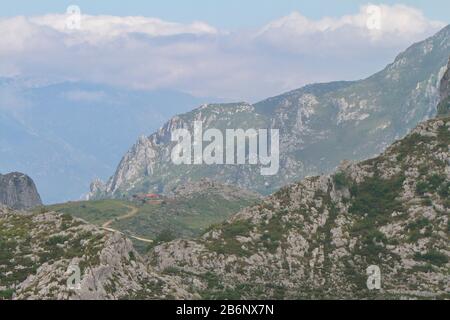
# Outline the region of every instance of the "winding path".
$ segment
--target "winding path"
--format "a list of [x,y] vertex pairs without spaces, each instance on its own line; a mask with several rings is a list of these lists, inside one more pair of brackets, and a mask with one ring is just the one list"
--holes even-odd
[[107,221],[100,227],[104,230],[111,232],[117,232],[121,234],[137,240],[149,243],[153,243],[153,240],[140,237],[131,235],[128,235],[118,230],[111,228],[110,227],[110,226],[113,222],[128,219],[133,217],[136,216],[139,210],[137,207],[129,205],[123,204],[123,206],[128,208],[130,210],[124,215]]

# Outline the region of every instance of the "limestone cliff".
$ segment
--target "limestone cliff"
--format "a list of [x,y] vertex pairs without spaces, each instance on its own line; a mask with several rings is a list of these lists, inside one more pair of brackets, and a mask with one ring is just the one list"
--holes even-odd
[[438,115],[441,116],[450,115],[450,59],[449,61],[448,68],[441,81],[440,90],[440,95],[441,101],[438,107]]
[[17,209],[28,209],[42,204],[41,199],[38,193],[35,185],[32,179],[26,175],[18,172],[15,172],[4,175],[0,174],[0,203],[12,208]]

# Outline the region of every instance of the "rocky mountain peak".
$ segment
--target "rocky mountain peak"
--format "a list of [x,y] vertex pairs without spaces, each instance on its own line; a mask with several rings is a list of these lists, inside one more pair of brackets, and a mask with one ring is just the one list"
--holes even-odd
[[17,172],[13,172],[5,175],[0,174],[0,203],[12,208],[17,209],[26,209],[41,205],[42,203],[40,196],[37,191],[36,187],[32,179],[26,175],[22,173]]
[[[415,44],[399,55],[395,61],[379,72],[366,79],[349,82],[335,82],[324,84],[314,84],[252,104],[240,102],[235,103],[203,105],[193,111],[174,117],[160,129],[147,138],[139,140],[122,159],[115,173],[106,184],[105,192],[95,194],[91,197],[120,198],[124,196],[142,192],[166,193],[182,183],[208,178],[228,184],[232,184],[263,194],[269,194],[286,185],[306,177],[334,171],[343,159],[361,160],[376,156],[397,139],[407,134],[415,125],[436,115],[436,107],[446,91],[446,82],[440,83],[447,67],[450,44],[450,27],[446,27],[435,35],[419,43]],[[193,121],[202,121],[204,129],[215,128],[220,130],[231,129],[280,129],[280,169],[277,175],[262,178],[259,166],[245,165],[232,166],[186,165],[174,165],[170,157],[174,144],[171,140],[171,134],[175,129],[184,128],[192,131]],[[446,115],[443,104],[438,114]]]

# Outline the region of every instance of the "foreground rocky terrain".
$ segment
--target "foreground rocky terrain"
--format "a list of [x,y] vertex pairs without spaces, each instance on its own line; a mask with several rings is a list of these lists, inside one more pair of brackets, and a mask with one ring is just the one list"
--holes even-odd
[[2,204],[15,209],[29,209],[38,206],[42,204],[40,196],[32,179],[26,175],[18,172],[15,172],[4,175],[0,174],[0,204]]
[[[172,275],[206,298],[237,298],[241,299],[274,298],[334,298],[450,298],[450,152],[450,117],[445,117],[420,124],[405,138],[395,143],[378,157],[358,163],[345,162],[334,175],[307,178],[301,182],[284,188],[255,206],[245,209],[220,226],[213,228],[200,239],[193,241],[179,240],[156,247],[150,258],[151,265],[164,274]],[[381,269],[382,290],[368,291],[366,269],[374,264]]]
[[[108,232],[67,215],[52,212],[32,213],[14,211],[4,207],[0,207],[0,281],[0,298],[25,299],[144,299],[187,298],[192,296],[169,277],[157,275],[133,248],[131,241],[118,233]],[[74,288],[68,287],[67,282],[73,273],[72,266],[80,269],[80,283],[73,282]]]

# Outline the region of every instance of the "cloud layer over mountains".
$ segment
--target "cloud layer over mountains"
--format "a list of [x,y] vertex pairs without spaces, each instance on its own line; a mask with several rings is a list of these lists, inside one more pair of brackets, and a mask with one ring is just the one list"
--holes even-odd
[[429,20],[417,9],[402,5],[366,5],[357,14],[312,20],[297,12],[268,23],[257,30],[241,30],[229,32],[201,22],[185,24],[164,21],[156,18],[81,15],[80,29],[67,28],[68,14],[52,14],[34,17],[13,17],[0,19],[0,77],[44,77],[55,80],[79,80],[142,89],[170,88],[198,95],[254,100],[301,86],[310,82],[360,78],[379,69],[407,46],[432,34],[444,26],[443,22]]

